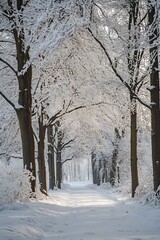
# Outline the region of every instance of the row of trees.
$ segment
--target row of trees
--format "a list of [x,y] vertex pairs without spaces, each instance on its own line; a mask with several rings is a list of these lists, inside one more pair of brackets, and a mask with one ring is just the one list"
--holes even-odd
[[[93,9],[91,19],[91,24],[89,28],[90,33],[106,54],[112,70],[116,76],[128,90],[130,98],[130,156],[131,168],[132,190],[132,197],[134,197],[136,189],[139,184],[138,177],[138,168],[137,163],[138,159],[137,152],[137,101],[139,102],[151,110],[151,126],[152,148],[153,175],[154,183],[154,190],[157,191],[160,184],[160,170],[159,159],[160,155],[159,150],[159,124],[160,120],[159,109],[159,75],[158,50],[159,34],[158,23],[159,1],[150,1],[130,0],[129,2],[125,1],[119,2],[112,4],[112,2],[107,2],[106,5],[103,1],[100,3],[98,2],[93,4]],[[149,105],[143,99],[142,101],[140,90],[146,85],[148,76],[150,76],[150,87],[147,88],[150,92],[151,100]],[[127,21],[122,23],[121,22],[120,16],[115,13],[116,10],[121,12]],[[107,44],[111,40],[113,44],[113,54],[107,49]],[[117,50],[115,45],[118,41],[121,45],[123,51]],[[112,9],[115,20],[111,21],[108,17]],[[124,68],[123,63],[125,63],[125,75],[120,68]],[[108,34],[104,33],[104,25],[108,30]],[[144,61],[148,60],[148,66],[144,66]],[[98,24],[95,18],[98,18],[100,23]],[[109,6],[111,8],[107,10]],[[107,36],[107,42],[106,39],[106,34]]]
[[[63,40],[74,32],[76,28],[83,26],[87,22],[89,9],[90,9],[90,1],[83,2],[75,1],[69,1],[64,5],[60,2],[54,1],[56,2],[49,1],[46,5],[46,1],[37,1],[33,3],[30,1],[9,0],[7,1],[1,1],[0,6],[0,17],[1,21],[0,26],[0,33],[2,38],[1,42],[2,44],[0,62],[5,66],[1,69],[7,68],[12,72],[10,76],[14,79],[17,79],[18,95],[18,102],[16,105],[4,92],[0,91],[0,95],[13,107],[18,117],[21,135],[24,167],[30,171],[33,175],[31,182],[32,191],[35,192],[36,182],[36,172],[35,149],[34,134],[32,122],[32,95],[33,77],[32,73],[34,60],[38,60],[40,62],[39,58],[42,60],[45,54],[52,52],[60,43]],[[44,109],[40,105],[41,113],[38,120],[39,126],[38,154],[39,172],[39,177],[42,188],[46,191],[45,174],[44,149],[44,142],[46,126],[43,122],[44,115],[43,113]],[[66,112],[65,110],[61,115],[61,110],[49,119],[47,126],[53,124],[55,120]],[[14,44],[13,49],[10,44]],[[12,56],[11,62],[10,60],[10,56]]]

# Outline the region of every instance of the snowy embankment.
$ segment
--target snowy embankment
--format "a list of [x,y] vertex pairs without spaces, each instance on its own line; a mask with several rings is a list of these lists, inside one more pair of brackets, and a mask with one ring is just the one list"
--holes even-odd
[[90,185],[74,184],[71,185],[66,185],[64,190],[50,192],[50,197],[49,197],[42,201],[30,201],[22,203],[11,204],[10,206],[3,208],[1,205],[0,218],[0,240],[26,240],[30,239],[37,240],[120,240],[160,240],[160,207],[140,206],[134,201],[123,196],[117,193],[113,193],[111,189],[103,191]]

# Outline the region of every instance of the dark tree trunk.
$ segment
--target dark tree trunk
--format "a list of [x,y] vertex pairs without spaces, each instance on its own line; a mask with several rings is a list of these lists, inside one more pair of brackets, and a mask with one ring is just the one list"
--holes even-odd
[[[18,102],[19,106],[15,108],[18,117],[20,128],[22,142],[23,160],[25,168],[32,172],[35,179],[31,178],[31,186],[33,193],[35,190],[36,177],[35,156],[35,150],[33,133],[32,126],[31,110],[32,104],[31,86],[32,78],[32,66],[29,62],[30,58],[29,53],[29,48],[26,48],[25,43],[25,35],[23,17],[23,11],[24,7],[23,5],[23,1],[17,1],[17,5],[14,5],[12,1],[8,1],[8,10],[7,10],[10,21],[12,28],[12,33],[15,41],[16,47],[17,72],[16,73],[19,86],[19,95]],[[18,21],[15,19],[14,12],[18,12],[19,10]],[[27,68],[27,64],[29,65]]]
[[110,178],[110,182],[111,186],[114,186],[115,185],[116,173],[117,158],[118,153],[118,149],[116,149],[118,148],[114,149],[112,157],[112,164],[111,162],[112,166],[111,164]]
[[115,184],[116,175],[117,163],[118,152],[119,144],[118,142],[120,139],[121,138],[119,132],[117,128],[115,128],[115,135],[114,148],[112,156],[111,168],[110,173],[110,180],[111,186],[114,186]]
[[158,17],[158,13],[157,2],[153,2],[150,0],[148,0],[148,22],[150,30],[149,31],[150,54],[150,69],[151,67],[150,79],[151,91],[150,89],[151,103],[151,131],[152,153],[153,175],[154,191],[158,191],[157,190],[160,185],[160,107],[159,103],[160,99],[159,92],[159,74],[158,67],[159,69],[158,58],[158,42],[159,34],[158,23],[159,25]]
[[92,152],[91,154],[91,158],[92,172],[93,184],[97,184],[97,174],[96,159],[96,154]]
[[[32,101],[31,88],[32,70],[31,65],[26,71],[24,75],[18,77],[19,87],[19,100],[18,102],[20,106],[19,109],[16,110],[19,121],[21,135],[22,143],[23,157],[24,167],[30,171],[36,179],[35,155],[35,150],[33,132],[32,126],[31,105]],[[31,185],[33,193],[35,190],[35,179],[31,181]],[[20,61],[21,60],[22,62],[22,59],[18,60]]]
[[130,127],[131,131],[130,142],[130,149],[131,167],[131,180],[132,184],[131,188],[132,192],[132,198],[133,196],[134,198],[136,189],[139,184],[138,179],[138,168],[137,163],[138,159],[137,154],[137,111],[136,100],[130,95],[131,106],[130,117],[131,124]]
[[40,115],[38,121],[39,129],[39,133],[38,150],[38,161],[39,177],[40,189],[42,193],[47,194],[47,190],[46,177],[46,172],[45,157],[44,153],[45,145],[45,139],[46,127],[43,122],[43,113],[41,110],[41,117]]
[[118,183],[120,183],[120,169],[118,165],[117,167],[117,175]]
[[98,161],[97,175],[97,186],[100,186],[101,182],[101,175],[102,165],[102,161],[100,158]]
[[128,28],[129,35],[128,48],[128,72],[130,76],[130,103],[131,107],[130,114],[130,124],[131,122],[130,129],[131,133],[130,140],[130,151],[131,171],[131,186],[132,198],[133,196],[134,198],[136,189],[139,184],[138,179],[138,170],[137,163],[138,159],[137,152],[137,106],[136,99],[134,99],[134,92],[136,95],[136,87],[138,78],[138,74],[134,73],[138,70],[136,70],[137,67],[140,63],[139,57],[138,57],[140,53],[138,52],[137,45],[139,38],[138,34],[139,32],[139,27],[137,23],[138,19],[139,9],[139,1],[131,0],[130,3],[129,19]]
[[105,159],[103,159],[103,170],[102,179],[102,183],[107,183],[107,160]]
[[59,160],[57,162],[57,186],[60,190],[61,189],[62,177],[62,165],[60,161],[60,157]]
[[22,141],[23,159],[23,163],[24,167],[32,173],[34,178],[31,178],[31,188],[33,192],[35,192],[36,176],[35,157],[35,150],[33,134],[32,126],[31,121],[31,117],[30,110],[27,111],[26,108],[25,109],[21,109],[17,110],[17,114],[19,121],[21,136]]
[[49,177],[49,189],[52,189],[53,190],[55,186],[55,171],[54,156],[54,141],[53,130],[53,126],[51,125],[50,124],[47,128],[48,144],[48,161]]
[[61,130],[57,130],[57,144],[56,159],[56,170],[57,182],[57,186],[60,190],[61,189],[62,175],[62,144],[63,134]]
[[[33,133],[32,124],[31,108],[32,104],[31,86],[32,74],[32,66],[29,66],[24,75],[23,73],[18,75],[19,91],[19,100],[18,98],[19,107],[16,112],[19,120],[21,136],[22,141],[23,159],[24,165],[28,170],[32,172],[33,176],[36,178],[35,156],[35,150]],[[16,38],[17,53],[18,71],[20,72],[23,68],[27,60],[29,60],[29,55],[28,51],[24,52],[23,49],[23,44],[24,38],[22,41],[21,34],[18,38],[18,33],[14,29],[15,40]],[[34,193],[35,189],[35,179],[33,180],[32,178],[31,183],[32,190]]]

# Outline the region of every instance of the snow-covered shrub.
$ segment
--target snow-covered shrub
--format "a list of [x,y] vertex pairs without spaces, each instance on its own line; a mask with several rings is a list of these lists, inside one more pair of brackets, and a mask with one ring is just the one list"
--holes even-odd
[[30,172],[27,170],[22,169],[19,167],[14,167],[13,165],[9,165],[2,163],[0,165],[0,204],[13,203],[11,202],[17,201],[21,201],[30,196],[31,191],[30,178],[32,177]]
[[148,204],[154,206],[160,205],[160,197],[159,193],[160,189],[158,188],[157,192],[153,191],[153,178],[151,169],[147,169],[145,173],[144,169],[144,167],[141,171],[139,185],[136,190],[135,199],[138,200],[139,203],[143,205],[144,204]]
[[153,187],[153,178],[151,169],[150,168],[150,172],[148,168],[146,172],[145,173],[144,169],[140,169],[139,185],[136,190],[136,194],[135,197],[140,198],[144,196],[149,192],[152,191]]
[[139,200],[138,202],[143,205],[148,204],[152,206],[160,206],[160,196],[154,191],[150,191],[148,192],[142,196],[137,200]]

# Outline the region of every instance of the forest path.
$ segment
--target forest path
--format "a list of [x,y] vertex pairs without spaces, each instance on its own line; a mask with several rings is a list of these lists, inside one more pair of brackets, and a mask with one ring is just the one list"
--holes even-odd
[[0,211],[0,240],[65,240],[144,240],[160,240],[160,209],[147,206],[140,206],[133,201],[124,197],[117,193],[114,193],[110,190],[99,190],[93,187],[93,185],[66,185],[64,190],[59,190],[50,192],[50,197],[46,200],[35,202],[28,202],[20,204],[14,204]]

